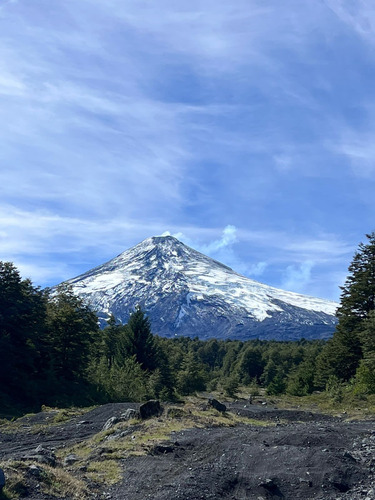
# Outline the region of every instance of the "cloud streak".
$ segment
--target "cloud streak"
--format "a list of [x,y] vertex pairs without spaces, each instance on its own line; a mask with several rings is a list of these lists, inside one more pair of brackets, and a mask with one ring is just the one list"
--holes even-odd
[[219,251],[225,248],[232,247],[237,240],[236,234],[237,230],[235,226],[229,225],[224,228],[221,238],[217,240],[213,241],[202,247],[203,251],[208,254],[214,254]]
[[289,266],[286,268],[284,280],[282,285],[284,289],[288,290],[292,290],[302,292],[307,284],[310,283],[313,269],[314,263],[310,261],[306,261],[298,266],[294,265]]
[[327,0],[326,3],[339,19],[367,41],[374,43],[375,41],[375,11],[372,2],[365,0],[361,0],[355,3],[351,2],[348,0]]

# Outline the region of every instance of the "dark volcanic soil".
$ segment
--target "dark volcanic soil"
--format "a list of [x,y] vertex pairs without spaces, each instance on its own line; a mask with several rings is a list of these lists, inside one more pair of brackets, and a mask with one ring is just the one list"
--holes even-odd
[[[157,447],[147,456],[130,457],[122,460],[123,481],[111,487],[105,486],[97,494],[97,498],[136,500],[152,499],[156,500],[235,499],[286,499],[293,500],[312,499],[375,500],[374,474],[375,470],[375,433],[372,421],[347,422],[310,412],[281,410],[256,404],[245,406],[243,402],[230,405],[230,411],[257,419],[274,421],[277,425],[264,427],[242,424],[236,427],[220,427],[189,430],[173,433],[169,441]],[[0,459],[19,458],[38,445],[57,448],[65,444],[77,442],[99,431],[109,417],[119,415],[134,404],[113,404],[103,406],[63,424],[49,428],[40,434],[30,434],[29,429],[22,429],[14,434],[0,434]],[[52,498],[33,492],[29,498],[40,499]],[[30,421],[24,425],[32,426]]]
[[[32,451],[39,445],[52,449],[77,443],[101,431],[105,422],[112,416],[119,416],[129,408],[138,408],[140,404],[132,403],[120,403],[116,404],[107,404],[96,408],[84,414],[74,418],[63,424],[44,427],[53,417],[55,412],[42,412],[32,416],[19,419],[20,425],[16,433],[0,433],[0,460],[9,459],[18,459]],[[43,426],[39,432],[35,432],[36,426]]]

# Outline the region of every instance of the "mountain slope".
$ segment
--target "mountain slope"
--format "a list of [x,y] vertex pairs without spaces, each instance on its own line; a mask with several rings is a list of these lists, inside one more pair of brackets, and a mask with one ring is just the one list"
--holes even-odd
[[337,303],[276,289],[242,276],[226,266],[196,251],[170,236],[149,238],[106,263],[68,281],[73,286],[74,292],[87,301],[103,321],[111,312],[120,321],[127,322],[130,312],[140,304],[151,320],[153,333],[168,337],[176,335],[197,336],[204,339],[219,338],[248,339],[252,338],[293,340],[300,338],[328,338],[336,325],[335,312]]

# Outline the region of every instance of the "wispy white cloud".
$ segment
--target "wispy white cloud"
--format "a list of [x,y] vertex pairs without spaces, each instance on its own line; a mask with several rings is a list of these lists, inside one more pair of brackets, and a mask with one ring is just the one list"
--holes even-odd
[[232,225],[229,225],[224,228],[221,238],[213,241],[203,246],[201,250],[208,254],[214,254],[219,251],[225,248],[230,247],[237,241],[236,233],[237,231],[236,227]]
[[291,171],[293,167],[293,162],[292,158],[288,155],[284,154],[277,154],[273,157],[277,170],[284,173],[287,172]]
[[341,21],[351,28],[362,37],[371,43],[375,43],[375,9],[372,1],[364,0],[358,0],[356,3],[349,0],[326,0],[326,3],[329,7]]
[[306,261],[298,266],[294,265],[288,266],[285,271],[285,274],[282,286],[287,290],[290,290],[302,292],[306,287],[306,285],[310,283],[311,279],[312,271],[314,263],[310,261]]
[[312,255],[314,261],[322,263],[330,261],[334,258],[341,258],[344,256],[348,256],[353,250],[353,245],[338,236],[338,235],[334,233],[332,234],[328,234],[314,238],[304,237],[302,235],[294,239],[290,238],[286,235],[284,235],[284,245],[283,247],[286,252],[292,252],[301,256],[297,259],[310,261]]
[[[340,132],[341,134],[337,142],[332,144],[332,149],[339,154],[347,158],[352,168],[352,172],[354,176],[370,179],[374,179],[375,167],[375,147],[373,141],[375,131],[375,127],[370,126],[364,131],[358,131],[347,127],[343,127]],[[373,118],[375,121],[375,112]]]
[[7,97],[15,96],[19,96],[23,94],[25,90],[25,87],[21,80],[14,76],[6,72],[6,70],[1,70],[0,79],[0,96],[9,96]]
[[[282,72],[276,58],[269,51],[276,39],[289,51],[301,50],[299,42],[306,36],[296,19],[288,15],[275,18],[275,6],[265,8],[261,2],[253,2],[250,10],[247,2],[241,2],[234,7],[223,3],[208,4],[203,11],[199,2],[182,9],[169,2],[163,3],[164,16],[159,16],[160,8],[145,3],[141,8],[133,2],[98,3],[89,1],[91,8],[84,11],[89,14],[83,18],[83,10],[72,4],[58,5],[64,15],[74,19],[68,32],[59,25],[59,30],[44,28],[34,28],[38,43],[30,43],[29,50],[32,57],[25,67],[21,54],[22,45],[8,48],[7,64],[24,77],[22,88],[29,88],[26,99],[30,106],[24,106],[23,121],[15,119],[17,109],[11,108],[12,120],[7,114],[2,115],[13,133],[18,130],[18,139],[27,137],[52,155],[61,156],[61,150],[68,142],[74,132],[80,139],[82,151],[80,161],[103,176],[101,168],[96,169],[89,152],[91,147],[93,156],[103,156],[102,148],[116,140],[116,150],[105,154],[105,164],[116,165],[125,159],[127,172],[124,184],[132,171],[131,191],[139,193],[135,179],[141,183],[146,182],[146,190],[154,192],[153,182],[160,187],[159,178],[167,180],[172,171],[184,176],[186,162],[192,158],[205,158],[231,157],[234,149],[252,154],[267,150],[276,137],[266,139],[259,134],[251,139],[247,131],[255,132],[256,123],[245,131],[222,129],[212,123],[213,106],[181,107],[145,97],[151,82],[157,85],[161,68],[170,77],[171,58],[185,54],[191,65],[191,72],[202,71],[202,64],[219,59],[219,66],[209,69],[211,78],[226,67],[229,72],[243,63],[262,67],[261,87],[265,90],[265,81],[274,86],[276,70],[279,83]],[[99,60],[109,56],[110,64],[108,75],[104,75],[90,66],[77,69],[64,53],[68,49],[94,57],[101,41],[109,44],[119,38],[123,44],[134,42],[138,32],[143,36],[142,57],[133,56],[131,50],[108,52],[99,49]],[[67,192],[76,182],[75,177],[70,183],[69,166],[80,160],[66,154],[65,166],[56,166],[66,172]],[[178,182],[165,183],[166,189],[158,194],[164,197],[178,192]],[[101,85],[95,89],[98,81],[118,87],[120,92],[104,91]],[[158,64],[152,61],[152,40],[158,48]],[[225,105],[235,120],[239,108]],[[52,59],[52,53],[61,57],[62,65]],[[41,52],[40,39],[45,43],[45,52]],[[115,187],[118,183],[116,174],[111,184]],[[252,85],[259,87],[254,76]],[[168,47],[163,56],[159,50]],[[214,143],[222,145],[217,152]],[[225,108],[218,112],[224,117]],[[117,147],[122,139],[124,147]],[[113,29],[112,39],[108,25]],[[88,36],[83,37],[79,29]],[[202,118],[196,117],[197,110]]]
[[247,267],[246,274],[251,277],[259,277],[263,275],[268,265],[267,262],[262,261],[260,262],[255,263],[257,264],[252,264]]
[[2,0],[0,4],[0,16],[2,12],[8,5],[14,4],[18,2],[18,0]]
[[175,232],[165,231],[163,235],[172,235],[179,239],[189,246],[225,264],[230,267],[235,271],[251,277],[257,277],[261,276],[267,267],[267,263],[262,261],[253,263],[247,262],[241,259],[236,249],[236,243],[240,243],[237,237],[237,228],[232,225],[227,225],[221,232],[220,238],[215,237],[220,229],[198,229],[191,227],[186,227],[181,231]]
[[219,230],[185,227],[182,232],[165,232],[165,234],[172,234],[188,245],[222,262],[241,274],[274,286],[296,292],[310,295],[338,300],[340,293],[339,286],[344,283],[348,265],[357,246],[347,242],[337,234],[321,234],[314,238],[306,238],[304,234],[298,235],[283,231],[252,231],[240,229],[236,230],[231,226],[221,231],[221,236],[217,237]]

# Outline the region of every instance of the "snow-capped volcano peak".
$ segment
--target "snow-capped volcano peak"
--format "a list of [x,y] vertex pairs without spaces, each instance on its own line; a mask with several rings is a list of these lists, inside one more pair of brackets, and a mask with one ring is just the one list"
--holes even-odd
[[184,261],[186,262],[194,259],[202,263],[206,261],[206,265],[210,267],[214,265],[227,269],[234,273],[229,267],[208,257],[201,253],[189,247],[173,236],[155,236],[146,239],[134,247],[124,252],[110,262],[117,262],[124,261],[126,267],[129,265],[129,260],[140,258],[146,264],[147,259],[160,263],[168,263],[167,267],[174,266],[178,268],[182,266]]
[[336,321],[334,315],[338,304],[333,302],[284,291],[260,283],[241,275],[224,265],[187,246],[173,236],[156,236],[145,240],[106,263],[69,281],[75,292],[89,302],[103,319],[111,313],[119,320],[125,322],[136,305],[141,305],[149,315],[154,332],[165,336],[178,335],[198,336],[204,338],[213,337],[248,338],[255,337],[269,337],[273,328],[272,338],[288,338],[318,336],[329,336]]

